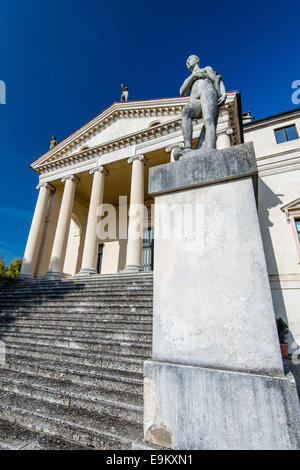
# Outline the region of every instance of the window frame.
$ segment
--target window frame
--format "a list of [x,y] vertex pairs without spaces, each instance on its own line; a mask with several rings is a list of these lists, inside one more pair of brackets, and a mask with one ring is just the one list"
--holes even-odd
[[[273,128],[275,137],[276,143],[276,144],[280,145],[280,144],[293,141],[299,139],[299,134],[295,123],[293,124],[284,126],[279,128],[274,129]],[[286,130],[288,128],[292,128],[290,127],[294,127],[296,134],[297,137],[294,139],[288,139],[287,133]],[[285,140],[281,142],[278,142],[277,140],[276,131],[281,131],[283,130],[284,132]]]

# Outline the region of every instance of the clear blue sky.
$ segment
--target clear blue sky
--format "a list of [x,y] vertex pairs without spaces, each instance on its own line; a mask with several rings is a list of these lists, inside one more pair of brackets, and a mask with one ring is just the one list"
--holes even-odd
[[243,111],[250,110],[258,118],[293,108],[291,100],[291,81],[300,79],[299,58],[299,32],[300,2],[255,1],[177,1],[153,0],[149,2],[140,1],[62,0],[0,0],[0,80],[5,81],[7,88],[7,105],[0,105],[0,151],[1,161],[0,214],[1,219],[0,252],[7,262],[17,255],[22,257],[37,196],[37,175],[28,167],[29,163],[46,151],[53,133],[60,141],[119,98],[121,81],[129,86],[130,100],[177,96],[179,88],[186,75],[185,60],[191,52],[200,56],[202,65],[211,65],[224,76],[227,89],[241,91]]

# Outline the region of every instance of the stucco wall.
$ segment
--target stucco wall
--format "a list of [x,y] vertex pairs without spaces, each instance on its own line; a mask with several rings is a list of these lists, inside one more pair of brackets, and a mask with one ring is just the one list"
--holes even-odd
[[[295,124],[299,135],[300,131],[300,119],[296,117],[284,116],[261,123],[245,128],[245,142],[253,141],[256,153],[259,171],[258,206],[259,217],[273,300],[276,317],[281,317],[288,322],[290,333],[289,342],[291,346],[294,341],[300,346],[300,267],[297,246],[299,242],[293,233],[293,221],[288,223],[285,214],[281,209],[282,206],[300,197],[300,140],[298,139],[278,144],[276,142],[274,130],[288,125]],[[289,352],[293,352],[292,347]]]

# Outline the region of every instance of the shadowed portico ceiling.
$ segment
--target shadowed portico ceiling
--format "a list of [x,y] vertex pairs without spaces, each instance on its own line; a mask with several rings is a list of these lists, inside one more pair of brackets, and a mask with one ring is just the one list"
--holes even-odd
[[[178,97],[150,100],[115,103],[43,155],[32,163],[31,167],[40,174],[43,174],[86,161],[130,147],[180,131],[181,127],[181,111],[190,98]],[[236,118],[236,92],[229,92],[226,103],[221,111],[229,115],[235,138],[239,140]]]
[[[131,176],[131,170],[132,166],[124,159],[105,165],[105,167],[109,173],[105,178],[104,191],[104,196],[103,201],[110,204],[117,205],[119,204],[119,196],[127,196],[129,202],[130,198]],[[144,176],[144,199],[145,201],[149,200],[148,189],[148,175],[150,167],[170,162],[170,155],[163,149],[161,149],[146,155],[148,163],[145,167]],[[76,186],[75,198],[88,207],[90,199],[93,177],[93,175],[88,172],[83,172],[78,175],[80,181]],[[64,185],[60,179],[50,184],[63,191]]]

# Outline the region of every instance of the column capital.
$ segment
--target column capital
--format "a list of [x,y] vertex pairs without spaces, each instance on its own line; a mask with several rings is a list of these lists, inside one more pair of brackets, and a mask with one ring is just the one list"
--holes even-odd
[[148,162],[144,155],[136,155],[131,157],[126,161],[131,164],[132,163],[137,160],[144,161],[144,165],[147,166],[148,166]]
[[55,191],[55,187],[49,183],[39,183],[36,188],[37,189],[44,188],[49,189],[53,192]]
[[101,166],[98,166],[94,168],[89,171],[90,174],[94,174],[96,172],[103,172],[105,176],[108,176],[109,174],[108,170],[106,170],[103,166],[99,165]]
[[76,184],[80,183],[80,179],[74,175],[68,175],[70,176],[66,176],[61,179],[61,182],[65,182],[66,180],[70,180],[75,181]]
[[218,132],[217,133],[217,137],[221,135],[229,135],[229,136],[233,134],[233,129],[229,127],[227,127],[222,129]]

